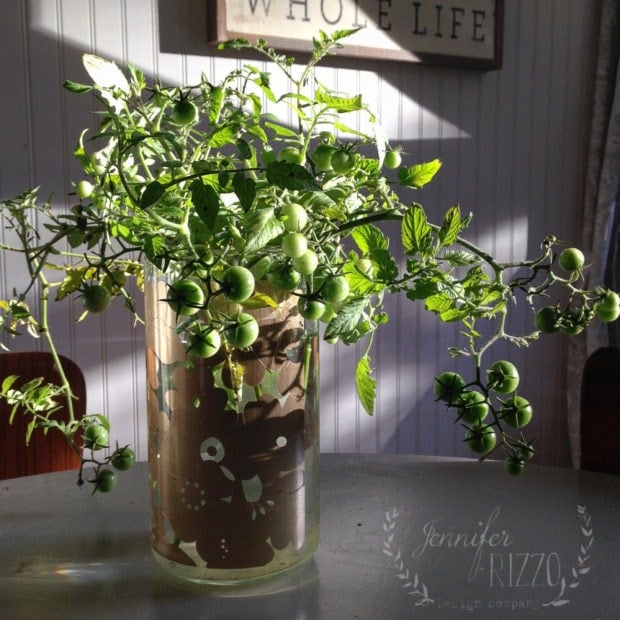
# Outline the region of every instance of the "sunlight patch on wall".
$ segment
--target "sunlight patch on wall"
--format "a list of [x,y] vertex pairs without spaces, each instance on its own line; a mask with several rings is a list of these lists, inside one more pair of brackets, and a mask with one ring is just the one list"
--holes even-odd
[[503,217],[495,222],[495,225],[482,231],[479,237],[478,242],[479,247],[489,251],[499,260],[504,262],[508,262],[516,260],[521,260],[528,254],[529,228],[529,220],[527,214],[523,214],[510,217]]
[[[213,49],[207,47],[206,23],[204,37],[204,51],[202,55],[173,54],[160,51],[159,32],[151,33],[152,41],[135,49],[131,45],[136,27],[129,18],[130,4],[124,9],[104,3],[93,4],[71,0],[59,0],[55,2],[38,2],[30,4],[28,16],[30,28],[75,49],[78,53],[91,52],[117,62],[122,69],[126,61],[130,61],[146,73],[150,80],[155,72],[163,83],[174,84],[196,82],[202,72],[213,76],[213,80],[233,69],[237,61],[228,57],[212,58]],[[389,63],[371,64],[372,70],[368,70],[365,60],[359,60],[352,68],[328,66],[317,67],[318,80],[341,95],[363,93],[364,102],[379,119],[379,129],[391,142],[414,140],[457,140],[471,138],[470,134],[455,123],[416,101],[385,77],[393,68]],[[342,118],[345,123],[350,122],[353,130],[373,135],[377,127],[373,126],[368,114],[362,113]],[[153,14],[144,14],[142,23],[157,25],[158,19],[156,3],[151,3]],[[286,118],[290,115],[284,103],[277,107],[271,104],[265,109]],[[339,136],[342,141],[354,141],[355,135],[344,132]],[[275,90],[284,85],[275,73],[272,84]],[[79,14],[79,28],[72,27],[73,19],[77,19]],[[66,79],[76,79],[80,76],[66,75]],[[175,29],[175,24],[167,24],[166,28]],[[407,122],[398,121],[403,113]],[[269,71],[269,63],[264,62],[264,68]]]

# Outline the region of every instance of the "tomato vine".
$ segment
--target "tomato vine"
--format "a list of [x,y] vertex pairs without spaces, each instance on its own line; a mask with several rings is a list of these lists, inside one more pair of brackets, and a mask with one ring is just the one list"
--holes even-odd
[[[115,63],[86,53],[83,60],[92,84],[64,83],[69,92],[92,95],[100,107],[101,124],[89,141],[83,131],[73,152],[82,169],[68,213],[59,213],[38,199],[36,188],[0,202],[3,220],[17,242],[0,244],[0,251],[23,253],[31,279],[10,299],[0,301],[0,327],[12,336],[24,327],[33,335],[44,337],[51,352],[59,359],[48,316],[51,291],[57,301],[82,295],[85,313],[103,311],[119,297],[134,315],[137,309],[127,281],[142,285],[144,260],[166,273],[172,282],[166,299],[179,318],[178,331],[187,343],[188,356],[211,357],[221,347],[251,347],[258,331],[246,310],[276,304],[283,290],[298,296],[301,315],[325,323],[324,336],[329,342],[365,343],[355,374],[358,395],[367,412],[373,413],[376,393],[371,356],[374,332],[388,321],[383,298],[400,293],[448,323],[460,323],[463,341],[450,348],[449,354],[472,359],[472,377],[447,387],[440,382],[436,392],[465,428],[465,440],[482,459],[501,446],[512,474],[533,454],[533,438],[524,436],[521,423],[531,417],[514,380],[484,374],[486,358],[498,340],[525,347],[545,332],[580,333],[592,319],[615,320],[620,314],[620,299],[614,291],[583,289],[584,254],[549,235],[542,241],[538,257],[502,263],[465,237],[472,215],[463,215],[458,205],[450,205],[439,223],[430,222],[422,205],[403,201],[402,195],[426,186],[442,168],[439,160],[404,165],[405,153],[388,143],[362,97],[332,92],[314,77],[315,65],[338,49],[350,31],[317,35],[308,63],[299,70],[292,58],[281,55],[262,41],[252,44],[240,38],[222,45],[228,52],[251,50],[262,55],[289,81],[281,94],[272,89],[270,75],[251,64],[234,70],[216,85],[203,75],[197,83],[177,86],[148,83],[142,71],[129,64],[125,73]],[[95,470],[94,487],[114,487],[115,478],[103,472],[115,456],[99,457],[105,447],[95,443],[89,458],[77,446],[78,433],[94,424],[109,429],[102,413],[63,423],[33,407],[33,393],[17,395],[8,381],[0,391],[0,398],[18,399],[35,426],[56,427]],[[506,317],[513,307],[531,315],[531,329],[523,334],[508,334]],[[404,264],[398,264],[380,222],[398,221]],[[295,119],[294,128],[269,112],[269,105],[286,107]],[[363,115],[373,130],[365,133],[347,119]],[[41,300],[37,311],[29,309],[27,298],[35,290]],[[60,388],[71,408],[71,388],[63,375]],[[479,325],[491,324],[490,336],[482,338]],[[509,368],[494,359],[489,368]]]

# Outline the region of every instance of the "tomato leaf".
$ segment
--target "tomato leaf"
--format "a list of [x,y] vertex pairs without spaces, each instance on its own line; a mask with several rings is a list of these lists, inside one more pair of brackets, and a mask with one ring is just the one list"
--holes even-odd
[[160,235],[151,235],[145,239],[143,247],[145,255],[151,263],[152,263],[160,269],[164,267],[166,260],[165,256],[166,252],[166,239]]
[[375,281],[367,275],[361,272],[357,267],[355,261],[348,261],[344,267],[344,273],[350,286],[352,293],[364,296],[366,296],[380,292],[386,287],[380,282]]
[[426,309],[432,312],[439,314],[446,312],[454,307],[454,299],[448,295],[443,293],[437,293],[426,298],[425,305]]
[[251,159],[252,155],[252,151],[247,141],[239,137],[236,141],[237,150],[239,159],[244,161]]
[[258,292],[255,292],[250,298],[246,300],[241,304],[244,308],[249,309],[258,309],[268,307],[277,308],[279,305],[277,301],[267,294]]
[[218,49],[223,50],[234,50],[238,51],[251,46],[248,40],[244,38],[237,38],[224,41],[218,44]]
[[319,189],[319,187],[311,174],[304,168],[297,164],[293,164],[282,161],[276,161],[271,163],[267,167],[266,174],[268,182],[276,185],[282,189],[295,190],[314,190]]
[[363,106],[361,94],[353,97],[340,97],[331,95],[320,89],[316,94],[316,101],[324,104],[329,108],[333,109],[340,113],[342,113],[361,110]]
[[370,359],[368,355],[364,355],[359,360],[356,367],[355,377],[358,399],[368,414],[373,415],[376,398],[376,388],[377,382],[372,376],[372,370],[370,364]]
[[265,127],[273,130],[276,134],[281,136],[299,138],[298,133],[274,121],[269,120],[265,122]]
[[83,143],[84,137],[88,131],[88,129],[84,129],[80,134],[75,148],[73,154],[83,167],[89,170],[93,168],[92,167],[90,156],[86,152]]
[[218,121],[223,101],[223,91],[222,87],[218,86],[213,86],[209,92],[209,105],[208,116],[210,124],[213,125]]
[[370,252],[369,256],[372,261],[375,268],[375,279],[380,282],[384,283],[392,281],[398,274],[398,267],[394,259],[385,248],[373,248]]
[[269,242],[282,234],[285,229],[283,223],[274,216],[274,210],[271,208],[259,209],[252,215],[247,224],[249,232],[244,250],[248,253],[254,252],[266,246]]
[[82,94],[87,93],[93,90],[93,86],[86,85],[68,80],[63,83],[63,87],[73,93]]
[[75,248],[79,246],[83,243],[85,239],[85,235],[84,231],[77,229],[72,229],[67,232],[67,240],[71,248]]
[[126,94],[130,92],[129,84],[125,76],[115,63],[92,54],[83,54],[82,58],[84,67],[91,78],[96,85],[102,88],[106,88],[117,89]]
[[379,248],[383,249],[387,249],[389,245],[389,240],[378,227],[370,224],[366,224],[355,228],[352,232],[351,235],[361,252],[365,255],[370,254],[372,250]]
[[3,381],[2,380],[1,393],[5,395],[6,395],[9,390],[17,379],[18,379],[18,375],[10,375],[6,377],[5,377]]
[[75,268],[73,269],[68,269],[65,276],[57,289],[55,299],[58,301],[63,299],[69,294],[73,293],[79,289],[87,275],[84,269]]
[[192,182],[190,186],[192,201],[198,215],[211,231],[215,226],[216,221],[220,206],[218,195],[214,188],[210,185],[206,185],[201,180],[197,179]]
[[251,207],[254,201],[256,194],[256,184],[252,179],[248,178],[241,171],[237,171],[233,176],[232,182],[235,194],[236,194],[243,210],[247,212]]
[[438,158],[429,162],[414,165],[410,167],[403,167],[398,170],[398,178],[401,184],[406,187],[411,187],[417,189],[421,188],[432,180],[441,167],[442,163]]
[[464,309],[451,308],[438,314],[441,321],[446,322],[454,322],[462,319],[469,316],[470,312]]
[[448,246],[453,245],[456,241],[461,228],[461,222],[459,206],[455,205],[448,209],[438,234],[439,239],[443,246]]
[[165,186],[156,180],[147,185],[142,194],[140,200],[140,207],[145,209],[153,205],[161,199],[165,192]]
[[363,311],[367,303],[366,299],[358,299],[349,303],[339,310],[335,317],[329,323],[325,331],[324,337],[327,341],[332,338],[341,337],[346,335],[353,331],[359,322]]
[[414,204],[404,215],[401,226],[401,236],[404,249],[406,253],[411,254],[419,253],[424,254],[428,252],[429,248],[432,244],[432,229],[428,224],[424,210],[419,204]]
[[437,293],[438,291],[438,286],[436,280],[429,278],[425,278],[416,281],[414,287],[406,291],[406,296],[412,300],[418,300],[425,299]]
[[277,99],[274,93],[269,86],[270,78],[269,74],[264,72],[260,72],[259,77],[254,80],[254,82],[261,90],[270,102],[276,103]]
[[265,145],[268,141],[268,136],[260,125],[256,124],[254,125],[250,125],[247,129],[248,134],[257,137]]
[[139,92],[141,91],[148,86],[143,72],[133,64],[128,63],[127,67],[130,73],[131,81],[135,88]]
[[236,129],[230,126],[222,126],[215,129],[207,139],[208,144],[213,148],[220,148],[229,144],[234,144],[236,139]]
[[454,266],[467,266],[476,264],[480,262],[480,259],[476,256],[466,251],[462,250],[457,250],[455,251],[448,251],[443,254],[442,258],[450,264]]

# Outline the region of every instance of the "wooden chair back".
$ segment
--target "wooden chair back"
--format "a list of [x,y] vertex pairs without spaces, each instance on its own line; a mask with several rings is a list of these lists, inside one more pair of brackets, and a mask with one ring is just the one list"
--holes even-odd
[[581,468],[587,470],[620,474],[620,400],[618,395],[620,386],[620,349],[612,347],[602,347],[592,353],[585,363],[582,379],[581,394]]
[[[28,446],[25,442],[26,431],[30,417],[18,411],[14,417],[13,424],[8,424],[11,407],[1,398],[0,403],[0,479],[4,479],[63,470],[76,469],[80,466],[80,459],[71,448],[62,434],[54,429],[50,429],[45,435],[42,429],[36,429],[32,434]],[[46,383],[59,383],[59,375],[50,353],[42,352],[9,352],[0,354],[0,384],[8,375],[19,375],[15,388],[37,377],[43,377]],[[83,373],[76,363],[61,355],[62,366],[77,399],[74,403],[74,416],[80,418],[86,413],[86,388]],[[63,409],[54,415],[67,420],[67,412]]]

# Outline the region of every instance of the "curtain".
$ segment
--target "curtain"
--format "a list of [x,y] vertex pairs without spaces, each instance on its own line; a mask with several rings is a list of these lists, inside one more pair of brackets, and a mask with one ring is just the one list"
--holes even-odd
[[[618,290],[620,283],[620,255],[618,243],[620,232],[620,209],[616,209],[620,190],[620,73],[619,69],[620,33],[620,2],[616,0],[602,0],[598,56],[594,88],[593,113],[585,182],[582,247],[588,258],[589,265],[586,287],[592,289],[597,286]],[[567,385],[568,425],[572,463],[575,468],[579,468],[581,459],[580,440],[580,392],[582,371],[587,357],[599,347],[618,343],[618,327],[593,321],[584,334],[569,340]]]

